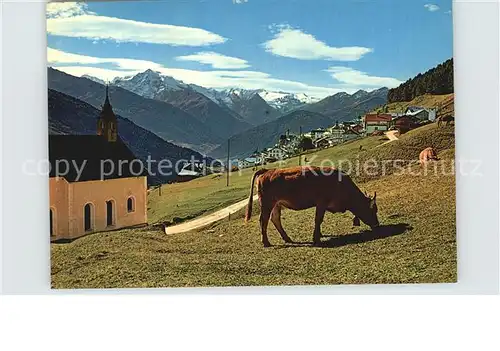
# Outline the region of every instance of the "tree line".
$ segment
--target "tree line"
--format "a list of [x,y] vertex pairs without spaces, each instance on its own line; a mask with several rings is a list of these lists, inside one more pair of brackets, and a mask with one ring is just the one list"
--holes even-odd
[[396,88],[390,89],[388,93],[388,103],[394,102],[411,101],[416,97],[425,94],[432,94],[439,95],[452,93],[454,92],[453,83],[453,59],[451,58],[435,67],[422,74],[420,73],[413,78],[411,78]]

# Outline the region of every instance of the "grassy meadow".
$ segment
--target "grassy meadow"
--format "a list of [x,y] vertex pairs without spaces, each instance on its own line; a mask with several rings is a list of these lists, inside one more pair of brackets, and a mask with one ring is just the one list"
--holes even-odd
[[[93,234],[65,244],[52,244],[52,287],[57,288],[115,288],[283,285],[375,284],[456,282],[457,277],[455,209],[455,177],[449,166],[454,157],[454,132],[452,126],[439,128],[431,124],[402,135],[400,140],[382,145],[383,137],[371,137],[305,155],[311,165],[319,165],[325,160],[379,160],[400,159],[405,161],[406,172],[399,175],[396,169],[389,167],[385,175],[365,176],[352,175],[361,189],[372,193],[376,190],[381,228],[372,232],[367,226],[352,227],[352,214],[326,214],[322,227],[322,247],[311,247],[314,209],[299,211],[283,210],[282,225],[296,244],[285,244],[271,223],[268,231],[272,247],[263,249],[258,222],[258,204],[251,222],[244,223],[242,211],[230,221],[224,220],[205,228],[187,233],[168,236],[156,226]],[[150,193],[148,206],[150,223],[155,223],[207,213],[245,198],[248,194],[252,169],[231,175],[230,188],[226,187],[226,177],[209,176],[189,182],[164,186],[160,197],[157,190]],[[426,172],[415,162],[420,151],[429,146],[435,147],[441,159],[428,167],[446,170],[446,174]],[[282,167],[299,164],[296,158],[285,161]]]
[[[247,197],[249,193],[250,182],[254,172],[250,167],[230,174],[230,186],[227,187],[226,174],[215,174],[193,180],[189,182],[164,185],[160,193],[159,189],[152,190],[148,197],[148,221],[152,224],[171,222],[176,217],[181,221],[218,210]],[[335,162],[342,160],[353,159],[360,154],[360,145],[366,151],[388,140],[384,137],[378,136],[365,138],[319,151],[302,154],[302,163],[319,166],[323,160],[331,160]],[[265,165],[264,168],[284,168],[299,165],[299,160],[297,156],[280,162]]]

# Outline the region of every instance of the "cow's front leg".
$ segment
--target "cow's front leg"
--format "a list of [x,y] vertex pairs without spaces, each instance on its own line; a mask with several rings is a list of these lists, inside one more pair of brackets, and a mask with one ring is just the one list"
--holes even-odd
[[271,245],[268,239],[267,232],[267,228],[272,208],[273,207],[262,205],[261,209],[260,220],[261,232],[262,238],[262,242],[264,246],[265,247],[267,247],[272,246]]
[[318,246],[321,244],[321,225],[324,218],[325,213],[326,209],[324,206],[318,206],[320,205],[316,206],[315,221],[315,227],[313,237],[313,245]]

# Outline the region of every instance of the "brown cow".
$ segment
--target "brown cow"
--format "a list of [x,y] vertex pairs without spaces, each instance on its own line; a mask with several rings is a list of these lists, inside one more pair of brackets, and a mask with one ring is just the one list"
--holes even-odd
[[439,160],[439,159],[436,152],[432,147],[428,147],[421,152],[419,156],[419,161],[421,165],[423,165],[427,162],[433,160]]
[[260,170],[255,173],[251,182],[251,189],[246,212],[245,221],[250,220],[252,213],[253,193],[254,185],[257,179],[257,190],[261,207],[260,222],[263,247],[271,246],[267,236],[268,221],[271,220],[285,242],[289,243],[293,242],[288,236],[282,226],[280,216],[282,207],[295,210],[302,210],[316,206],[315,225],[313,240],[314,245],[319,245],[321,234],[320,227],[326,211],[333,213],[344,212],[348,210],[355,215],[352,225],[359,225],[359,219],[372,228],[378,227],[379,223],[377,216],[376,193],[373,198],[365,196],[348,176],[333,168],[307,166],[303,167],[295,167],[286,169]]
[[436,117],[437,124],[438,122],[438,127],[440,127],[444,121],[445,122],[447,126],[448,125],[455,120],[453,116],[449,115],[445,115],[447,116],[441,116],[437,118]]

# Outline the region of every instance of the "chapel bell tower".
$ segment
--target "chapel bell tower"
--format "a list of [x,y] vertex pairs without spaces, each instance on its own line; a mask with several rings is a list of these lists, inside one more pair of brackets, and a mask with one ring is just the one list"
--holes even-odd
[[102,109],[97,122],[97,134],[105,137],[108,142],[115,142],[117,139],[117,119],[112,109],[112,107],[109,101],[108,89],[108,85],[106,85],[106,94],[105,101],[102,107]]

